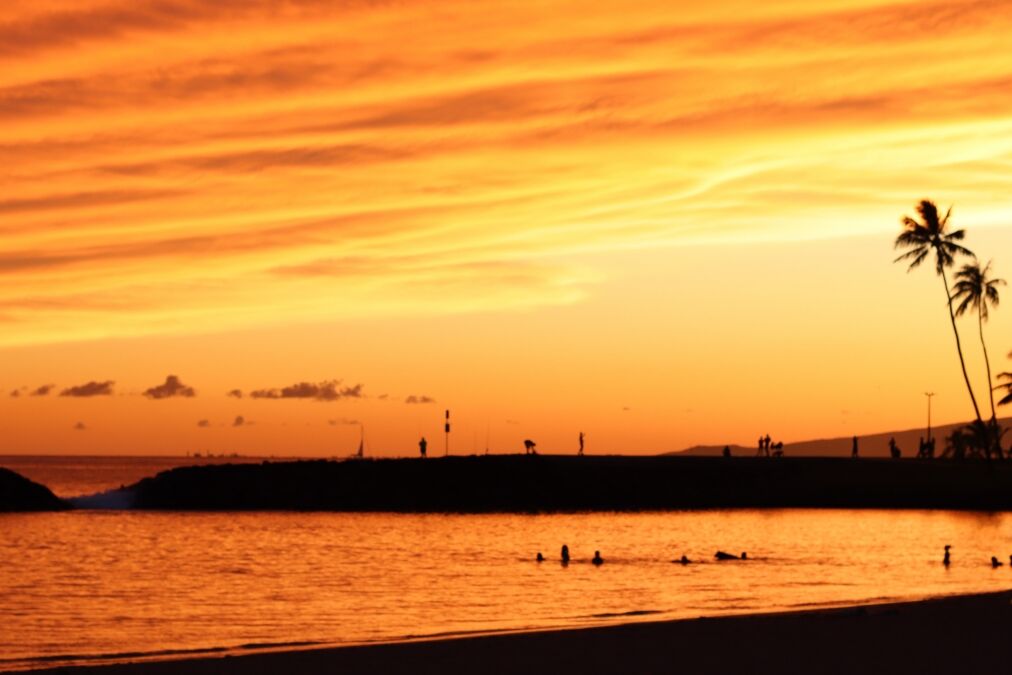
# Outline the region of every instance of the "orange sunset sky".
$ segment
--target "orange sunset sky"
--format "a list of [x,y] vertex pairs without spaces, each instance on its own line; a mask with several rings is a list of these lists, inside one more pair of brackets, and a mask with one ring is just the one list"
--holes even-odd
[[[953,207],[953,225],[968,229],[967,245],[1012,278],[1012,2],[746,1],[524,2],[250,0],[4,0],[0,16],[0,453],[220,453],[343,455],[356,449],[360,421],[373,455],[414,454],[420,433],[442,454],[442,409],[453,410],[453,451],[518,451],[529,437],[545,452],[574,452],[578,431],[587,433],[587,452],[650,453],[705,443],[752,443],[760,433],[791,441],[923,425],[926,390],[935,391],[934,421],[958,422],[973,416],[954,351],[941,282],[929,266],[909,274],[892,262],[899,218],[925,197]],[[998,308],[986,328],[995,371],[1011,369],[1012,309]],[[987,389],[974,318],[960,320],[970,373],[984,402]],[[162,399],[143,395],[172,374],[180,380]]]

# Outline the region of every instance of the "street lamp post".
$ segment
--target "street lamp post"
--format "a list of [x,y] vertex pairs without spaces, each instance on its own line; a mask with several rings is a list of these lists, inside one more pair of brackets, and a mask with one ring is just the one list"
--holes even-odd
[[927,398],[927,440],[930,444],[931,438],[931,398],[936,394],[933,392],[925,392],[924,394]]

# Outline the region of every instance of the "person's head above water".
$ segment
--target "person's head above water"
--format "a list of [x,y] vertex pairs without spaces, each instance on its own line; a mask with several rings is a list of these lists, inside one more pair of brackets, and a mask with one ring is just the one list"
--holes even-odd
[[563,560],[569,560],[569,552],[568,545],[564,544],[561,549],[561,556]]
[[687,556],[683,554],[679,562],[683,564],[687,564],[691,561],[687,558]]
[[537,562],[543,562],[544,558],[543,554],[539,551],[537,554],[536,559]]
[[742,560],[746,560],[747,558],[747,552],[742,552],[740,557],[741,557]]

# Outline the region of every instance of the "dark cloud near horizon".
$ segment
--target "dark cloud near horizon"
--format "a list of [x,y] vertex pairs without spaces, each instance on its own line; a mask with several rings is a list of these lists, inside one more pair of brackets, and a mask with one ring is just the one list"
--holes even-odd
[[31,392],[31,396],[47,396],[53,389],[56,386],[52,384],[48,384],[44,385],[41,385]]
[[426,395],[410,395],[403,401],[407,404],[425,404],[436,403],[435,399]]
[[192,398],[197,394],[192,387],[183,384],[177,375],[168,375],[164,383],[160,385],[152,387],[144,391],[143,395],[152,399],[160,399],[176,397],[183,397]]
[[330,426],[349,425],[358,425],[361,423],[359,421],[354,419],[341,418],[339,419],[331,419],[327,421]]
[[202,419],[197,422],[197,426],[201,428],[206,428],[210,426],[210,421],[206,419]]
[[86,425],[82,422],[78,421],[74,426],[73,429],[76,431],[83,431],[87,429]]
[[232,426],[235,427],[239,427],[243,426],[247,424],[247,422],[243,416],[239,415],[235,417]]
[[346,398],[361,398],[363,385],[359,384],[352,386],[341,387],[341,380],[331,380],[318,383],[301,382],[279,389],[263,389],[250,392],[250,397],[256,399],[306,399],[320,401],[334,401]]
[[227,392],[226,396],[235,398],[239,399],[243,398],[243,392],[239,389],[234,389]]
[[90,381],[84,384],[67,388],[60,392],[60,396],[67,397],[81,397],[104,396],[112,395],[115,382],[111,381]]

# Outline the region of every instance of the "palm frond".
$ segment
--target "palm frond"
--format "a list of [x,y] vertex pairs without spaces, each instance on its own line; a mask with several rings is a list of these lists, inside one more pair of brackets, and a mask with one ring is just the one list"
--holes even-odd
[[930,252],[930,248],[924,247],[920,248],[914,249],[903,254],[894,259],[894,263],[909,259],[911,260],[908,267],[908,271],[917,267],[926,259]]

